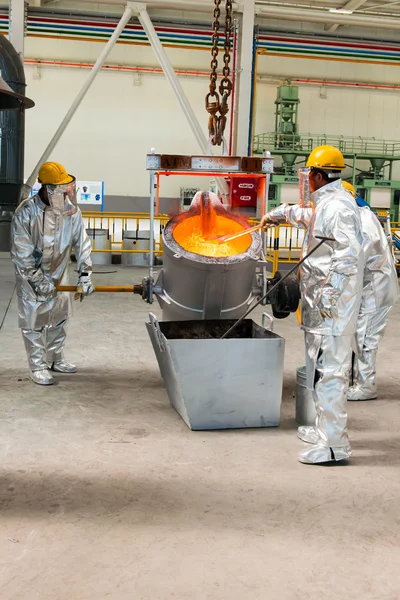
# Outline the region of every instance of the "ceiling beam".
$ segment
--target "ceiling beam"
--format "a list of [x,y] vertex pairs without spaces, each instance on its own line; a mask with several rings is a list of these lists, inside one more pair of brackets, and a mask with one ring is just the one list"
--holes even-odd
[[[212,16],[213,4],[210,0],[146,0],[145,4],[150,8],[156,7],[165,9],[196,10],[209,12]],[[127,4],[126,0],[84,0],[84,4],[111,5],[124,7]],[[30,3],[35,2],[35,0],[30,0]],[[233,3],[235,11],[235,0]],[[78,5],[79,2],[75,0]],[[55,1],[54,4],[58,4]]]
[[[367,2],[367,0],[349,0],[349,1],[345,3],[343,7],[341,7],[342,10],[355,11]],[[337,30],[340,25],[337,23],[332,25],[328,25],[324,28],[329,32],[333,32]]]

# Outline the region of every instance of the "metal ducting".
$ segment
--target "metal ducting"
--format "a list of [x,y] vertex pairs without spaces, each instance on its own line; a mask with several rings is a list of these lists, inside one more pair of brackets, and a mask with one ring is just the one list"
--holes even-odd
[[13,46],[4,36],[0,34],[0,70],[1,74],[0,81],[0,251],[9,251],[10,245],[10,225],[13,213],[20,202],[24,175],[24,147],[25,125],[25,108],[30,108],[34,106],[34,102],[25,96],[26,83],[22,61]]

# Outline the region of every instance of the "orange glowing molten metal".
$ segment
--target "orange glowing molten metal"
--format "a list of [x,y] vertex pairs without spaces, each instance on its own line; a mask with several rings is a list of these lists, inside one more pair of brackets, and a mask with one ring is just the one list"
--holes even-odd
[[246,229],[246,223],[239,220],[235,220],[226,216],[226,210],[222,207],[214,207],[207,194],[203,194],[199,206],[191,207],[185,216],[181,215],[181,219],[174,228],[173,235],[177,243],[187,251],[204,256],[211,257],[227,257],[243,253],[249,248],[252,242],[252,238],[250,234],[241,236],[240,238],[223,243],[221,243],[215,238],[230,234],[237,233]]

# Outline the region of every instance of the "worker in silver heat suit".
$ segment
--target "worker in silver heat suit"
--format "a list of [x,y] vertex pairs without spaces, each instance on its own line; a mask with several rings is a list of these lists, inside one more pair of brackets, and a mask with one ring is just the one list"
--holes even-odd
[[344,187],[352,194],[355,199],[360,211],[364,241],[365,265],[363,291],[356,333],[356,352],[353,363],[353,383],[348,392],[347,398],[352,401],[369,400],[377,398],[376,374],[376,361],[378,345],[384,334],[389,318],[389,314],[398,297],[398,280],[392,252],[383,229],[377,217],[363,200],[358,198],[355,188],[349,182],[343,182]]
[[43,184],[38,194],[22,202],[15,212],[12,223],[12,233],[11,256],[15,266],[19,314],[19,326],[22,331],[32,380],[39,385],[50,385],[55,382],[50,370],[65,373],[75,373],[77,368],[64,359],[63,350],[66,337],[66,326],[70,313],[70,295],[66,293],[58,293],[55,286],[68,284],[67,269],[73,247],[77,258],[81,299],[94,291],[91,281],[91,244],[86,233],[81,214],[76,202],[75,178],[67,174],[65,168],[58,163],[50,162],[42,165],[39,172],[39,182]]
[[314,464],[346,460],[352,455],[348,436],[346,404],[352,355],[352,348],[361,298],[364,263],[360,215],[354,200],[343,188],[340,176],[345,167],[343,156],[339,150],[331,146],[322,146],[312,150],[307,163],[311,193],[311,208],[282,205],[266,214],[262,221],[264,226],[286,222],[296,227],[306,229],[302,252],[304,256],[318,244],[317,236],[332,237],[335,241],[325,243],[309,258],[302,263],[300,271],[302,328],[305,332],[307,387],[312,390],[317,414],[315,428],[298,428],[298,435],[301,440],[312,443],[311,447],[301,453],[299,457],[300,462]]

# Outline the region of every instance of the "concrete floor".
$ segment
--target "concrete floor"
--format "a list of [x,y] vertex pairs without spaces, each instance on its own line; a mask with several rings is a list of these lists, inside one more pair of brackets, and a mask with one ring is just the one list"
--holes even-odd
[[[295,317],[276,323],[276,330],[287,339],[282,427],[274,429],[192,433],[170,406],[144,325],[149,306],[136,297],[100,294],[77,305],[69,329],[68,358],[79,364],[79,374],[58,377],[58,386],[44,389],[29,382],[22,342],[17,327],[16,301],[12,300],[0,333],[1,466],[0,485],[0,580],[2,600],[175,600],[399,600],[400,594],[398,567],[400,556],[400,459],[398,373],[400,307],[396,308],[379,354],[379,401],[349,405],[349,422],[354,458],[347,466],[319,467],[302,465],[295,459],[303,444],[296,438],[294,416],[295,368],[304,363],[302,338]],[[10,260],[0,259],[0,324],[14,288]],[[95,275],[95,283],[140,282],[143,271],[118,269],[117,273]]]

